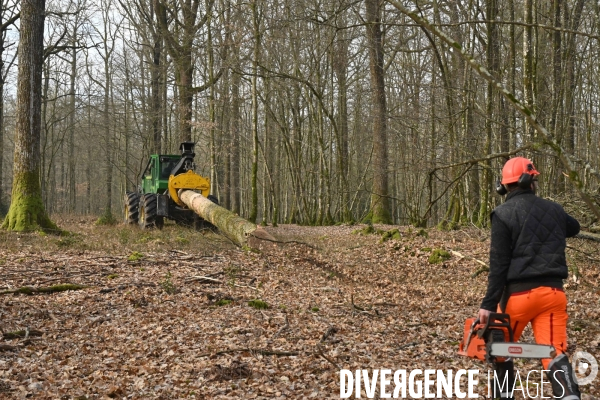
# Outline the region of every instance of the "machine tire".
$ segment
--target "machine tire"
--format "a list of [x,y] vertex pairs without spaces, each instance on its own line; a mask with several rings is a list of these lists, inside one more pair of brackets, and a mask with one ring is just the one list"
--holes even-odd
[[135,192],[126,192],[125,196],[124,209],[124,224],[138,224],[139,211],[140,195]]
[[[140,227],[143,229],[147,229],[157,227],[162,228],[163,219],[157,216],[157,198],[156,194],[148,193],[143,195],[140,200],[139,213],[139,218],[138,222]],[[159,218],[161,221],[157,222]]]

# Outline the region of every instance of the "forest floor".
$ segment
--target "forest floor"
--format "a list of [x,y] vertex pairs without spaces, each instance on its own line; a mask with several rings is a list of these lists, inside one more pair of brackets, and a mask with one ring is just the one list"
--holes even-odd
[[[87,286],[83,289],[56,293],[0,294],[0,398],[88,399],[105,398],[167,399],[340,398],[340,369],[453,369],[480,369],[479,397],[486,395],[488,365],[456,355],[465,319],[475,315],[486,287],[487,273],[473,277],[488,257],[489,231],[473,228],[447,232],[406,227],[375,226],[383,230],[399,228],[399,238],[383,241],[381,235],[354,232],[365,226],[305,227],[286,225],[266,229],[285,244],[266,243],[259,251],[241,251],[217,234],[168,225],[161,231],[142,231],[126,226],[100,227],[88,218],[56,218],[60,226],[74,234],[62,237],[0,232],[0,292],[27,286],[39,288],[68,283]],[[568,258],[573,273],[565,288],[569,301],[569,352],[585,351],[600,359],[600,273],[598,243],[580,239],[568,239]],[[524,379],[529,370],[541,368],[537,361],[517,361],[517,367]],[[432,265],[431,254],[440,248],[449,252],[450,257]],[[593,384],[583,387],[583,393],[600,396],[600,376]],[[529,327],[521,341],[534,341]]]

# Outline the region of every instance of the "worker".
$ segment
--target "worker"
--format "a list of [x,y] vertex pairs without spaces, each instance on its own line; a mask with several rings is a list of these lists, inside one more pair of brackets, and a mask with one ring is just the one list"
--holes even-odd
[[[507,194],[506,201],[491,212],[491,225],[490,267],[487,290],[479,311],[479,321],[485,325],[491,312],[509,313],[514,334],[514,341],[518,340],[527,324],[531,322],[537,344],[551,344],[557,351],[554,359],[541,359],[555,397],[570,400],[580,399],[580,392],[574,377],[573,369],[566,354],[567,344],[567,301],[562,282],[569,276],[565,257],[566,238],[574,236],[580,231],[580,223],[565,212],[559,204],[536,196],[539,173],[529,159],[516,157],[506,161],[502,171],[502,179],[496,189],[500,195]],[[508,374],[509,391],[493,397],[513,398],[514,366],[510,359],[495,366],[499,375]]]

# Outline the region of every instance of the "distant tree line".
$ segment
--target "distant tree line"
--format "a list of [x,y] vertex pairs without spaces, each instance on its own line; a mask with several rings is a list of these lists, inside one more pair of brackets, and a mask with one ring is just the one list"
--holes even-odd
[[[557,199],[577,196],[568,175],[577,174],[583,192],[598,200],[600,72],[600,3],[581,0],[541,0],[398,1],[454,40],[534,113],[553,138],[574,161],[574,171],[565,171],[558,152],[491,83],[481,78],[457,51],[394,6],[394,1],[268,0],[46,0],[42,89],[39,179],[47,212],[104,215],[120,218],[125,190],[136,190],[149,153],[176,154],[180,141],[195,140],[197,171],[211,179],[212,189],[222,205],[257,223],[328,224],[361,221],[452,227],[464,224],[487,225],[490,210],[502,200],[492,193],[503,162],[514,154],[532,158],[541,174],[541,195]],[[15,135],[20,1],[0,0],[0,213],[6,212],[11,199]]]

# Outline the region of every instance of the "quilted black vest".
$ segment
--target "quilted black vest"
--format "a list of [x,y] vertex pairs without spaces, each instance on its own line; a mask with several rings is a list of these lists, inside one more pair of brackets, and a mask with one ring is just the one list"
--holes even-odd
[[538,197],[530,191],[516,191],[509,194],[505,203],[497,207],[493,212],[511,231],[512,239],[512,257],[507,278],[508,283],[528,281],[538,278],[553,278],[566,279],[568,275],[568,270],[565,257],[567,214],[559,204]]

